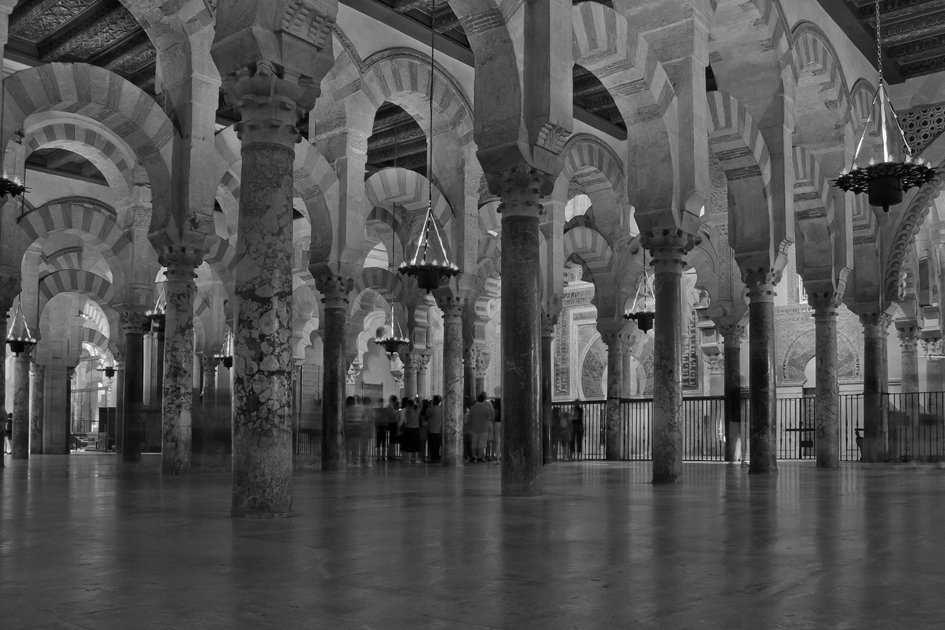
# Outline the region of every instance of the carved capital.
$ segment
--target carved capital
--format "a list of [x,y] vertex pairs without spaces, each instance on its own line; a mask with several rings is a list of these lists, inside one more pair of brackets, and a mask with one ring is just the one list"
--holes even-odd
[[196,279],[196,268],[203,263],[204,252],[185,247],[169,246],[159,251],[159,261],[166,269],[166,276],[169,281],[176,280],[186,281]]
[[871,339],[886,338],[890,317],[885,311],[879,313],[865,313],[860,315],[860,321],[864,329],[864,338]]
[[641,243],[651,253],[653,260],[652,265],[656,273],[664,274],[665,273],[680,274],[685,266],[685,256],[699,241],[698,237],[682,230],[674,229],[651,230],[641,234]]
[[142,335],[150,329],[150,322],[144,312],[136,310],[128,310],[120,314],[120,319],[124,334],[129,335],[129,334]]
[[763,267],[761,268],[748,268],[743,271],[743,279],[748,291],[749,302],[769,302],[773,301],[775,294],[774,288],[779,276],[778,272],[772,268]]
[[835,317],[836,311],[842,303],[842,293],[837,291],[824,291],[818,292],[809,290],[807,293],[808,303],[815,311],[815,319],[822,314],[827,315],[831,314]]
[[443,313],[444,322],[450,320],[462,322],[462,318],[468,301],[464,297],[459,297],[443,295],[436,297],[437,306]]
[[315,278],[317,290],[323,295],[323,302],[326,308],[341,309],[346,309],[348,305],[349,300],[348,296],[353,289],[353,280],[339,276],[327,275],[323,275]]
[[549,196],[553,190],[556,177],[524,163],[513,168],[499,172],[486,174],[490,191],[502,199],[498,212],[507,216],[523,215],[528,216],[540,216],[544,211],[540,198]]
[[723,345],[727,348],[739,348],[745,333],[745,326],[739,323],[722,323],[716,322],[716,326],[723,339]]

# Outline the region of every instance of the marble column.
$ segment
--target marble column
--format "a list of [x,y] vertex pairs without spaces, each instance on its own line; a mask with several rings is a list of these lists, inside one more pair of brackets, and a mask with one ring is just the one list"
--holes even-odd
[[24,460],[29,459],[30,449],[30,369],[32,346],[29,346],[14,359],[13,395],[12,450],[12,459],[17,460]]
[[413,399],[417,396],[417,366],[415,354],[408,352],[402,353],[404,389],[404,397]]
[[318,278],[318,287],[323,296],[325,322],[323,344],[324,369],[323,376],[323,418],[321,451],[322,459],[322,471],[345,470],[345,447],[343,425],[344,402],[346,395],[347,362],[345,355],[345,341],[347,330],[348,297],[352,282],[348,279],[333,276]]
[[777,420],[774,312],[774,289],[775,275],[772,269],[747,270],[745,277],[749,301],[749,376],[751,413],[749,434],[750,462],[749,472],[753,474],[777,473]]
[[[291,406],[293,263],[293,210],[295,145],[300,139],[299,123],[302,112],[313,109],[318,83],[276,67],[271,61],[259,59],[244,66],[221,71],[227,102],[237,110],[242,121],[235,126],[241,140],[242,173],[234,291],[238,297],[234,324],[233,377],[232,515],[236,517],[283,517],[292,515],[292,469],[293,459]],[[224,42],[216,42],[212,51],[217,64],[234,64]],[[333,332],[326,325],[326,339]],[[256,50],[245,57],[251,60]]]
[[904,393],[916,393],[920,391],[919,382],[918,337],[916,327],[897,327],[900,342],[901,354],[901,391]]
[[429,386],[427,377],[429,364],[431,355],[417,352],[414,356],[414,360],[416,368],[416,383],[417,395],[421,399],[425,399],[429,398]]
[[553,394],[553,365],[552,344],[554,337],[557,316],[553,318],[543,313],[541,335],[541,398],[542,438],[542,456],[543,464],[552,463],[551,425],[553,410],[552,398]]
[[[6,363],[5,358],[6,349],[4,345],[4,349],[0,354],[0,418],[5,424],[6,416],[6,390],[5,386],[6,380]],[[0,299],[0,335],[0,344],[4,344],[7,337],[8,313],[12,306],[13,296],[8,299]],[[4,287],[10,287],[12,292],[12,287],[10,282],[0,278],[0,291]],[[0,452],[0,469],[4,466],[4,456]],[[0,11],[0,20],[9,15]],[[3,30],[0,30],[0,35],[2,35]],[[19,284],[17,280],[17,290]],[[0,298],[4,297],[0,294]]]
[[883,395],[887,389],[888,374],[887,369],[887,331],[889,319],[885,312],[861,314],[860,319],[864,329],[864,353],[863,362],[864,384],[862,462],[881,462],[887,459],[885,435],[886,416]]
[[682,429],[682,364],[683,324],[681,292],[681,275],[685,262],[685,254],[693,245],[693,238],[680,233],[668,232],[646,235],[643,243],[653,254],[655,311],[653,362],[653,396],[654,400],[652,437],[653,483],[674,483],[682,477],[683,436]]
[[115,389],[116,411],[115,425],[114,434],[116,455],[121,456],[123,452],[124,412],[124,377],[125,373],[124,366],[120,359],[116,355],[114,364],[115,370]]
[[443,349],[444,391],[441,459],[444,466],[463,467],[463,434],[464,362],[463,333],[465,301],[461,298],[453,297],[446,297],[438,300],[439,306],[443,313],[444,331],[444,340]]
[[542,492],[541,404],[541,334],[540,329],[541,301],[539,239],[539,216],[543,209],[540,203],[542,183],[547,176],[524,165],[502,174],[501,183],[502,244],[501,261],[504,271],[501,288],[502,346],[502,386],[503,396],[501,490],[502,496],[539,496]]
[[474,348],[465,349],[464,356],[464,398],[468,398],[473,401],[478,393],[475,391],[476,383],[477,350]]
[[144,420],[142,416],[144,378],[144,334],[149,322],[143,313],[131,311],[122,314],[121,318],[125,337],[123,393],[124,406],[122,424],[122,458],[124,462],[139,462],[141,458],[141,450],[144,437]]
[[194,301],[196,292],[195,269],[202,263],[202,253],[175,247],[162,252],[160,262],[166,267],[166,305],[164,334],[158,336],[164,338],[163,349],[162,428],[162,475],[178,476],[191,467],[194,342]]
[[30,402],[30,454],[43,454],[44,407],[45,383],[45,365],[34,362],[31,367]]
[[217,370],[220,360],[211,356],[202,356],[201,361],[201,378],[202,382],[201,397],[201,408],[199,417],[195,416],[192,428],[194,453],[200,453],[201,463],[207,455],[224,455],[227,451],[225,442],[229,441],[229,418],[221,418],[217,406]]
[[814,308],[815,332],[815,373],[816,377],[815,390],[815,433],[816,467],[821,468],[838,468],[840,460],[839,434],[840,430],[840,402],[837,355],[838,342],[837,335],[837,325],[838,309],[842,296],[834,292],[821,293],[808,290],[808,304]]
[[602,338],[608,349],[608,362],[607,395],[605,406],[606,448],[606,460],[611,461],[619,461],[621,457],[621,449],[622,445],[621,432],[622,423],[620,402],[623,395],[622,387],[623,383],[623,355],[622,351],[625,345],[625,341],[619,333],[602,333]]

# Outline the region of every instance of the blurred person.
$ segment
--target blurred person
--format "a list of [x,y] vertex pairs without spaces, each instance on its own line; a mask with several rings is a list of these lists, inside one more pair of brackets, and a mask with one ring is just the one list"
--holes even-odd
[[437,463],[441,462],[442,432],[443,412],[442,399],[439,395],[435,395],[431,405],[427,412],[429,442],[430,462]]
[[414,400],[410,398],[404,398],[402,408],[398,418],[398,426],[400,430],[401,440],[401,451],[404,455],[406,461],[410,463],[419,463],[420,431],[420,426],[419,413],[416,408]]
[[584,418],[584,410],[582,405],[577,405],[571,421],[572,429],[570,445],[570,458],[579,460],[583,458],[583,444],[585,431]]
[[494,435],[494,410],[491,404],[486,399],[486,394],[481,392],[476,403],[469,410],[470,422],[472,461],[485,462],[485,450],[488,442]]
[[427,449],[429,432],[428,427],[428,413],[430,406],[430,399],[424,399],[421,404],[419,413],[420,427],[419,437],[420,443],[419,453],[421,461],[428,461],[428,453]]
[[344,428],[345,448],[348,466],[353,467],[358,467],[360,459],[358,449],[360,443],[363,415],[363,409],[354,396],[348,396],[345,401],[344,416]]

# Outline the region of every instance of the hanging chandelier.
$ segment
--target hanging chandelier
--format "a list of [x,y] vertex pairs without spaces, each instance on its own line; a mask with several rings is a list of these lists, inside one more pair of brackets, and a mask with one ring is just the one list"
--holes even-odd
[[220,351],[214,354],[213,358],[221,361],[225,368],[230,369],[233,364],[233,354],[234,338],[231,327],[227,327]]
[[409,339],[404,335],[394,312],[394,304],[392,301],[390,308],[387,324],[377,329],[375,343],[383,347],[390,359],[399,353],[400,349],[409,344]]
[[626,320],[634,321],[641,332],[645,333],[652,329],[655,317],[654,306],[655,308],[655,298],[650,287],[650,278],[649,273],[646,267],[646,251],[644,248],[643,253],[643,277],[638,285],[633,303],[630,308],[623,316]]
[[449,260],[442,237],[433,214],[433,98],[435,71],[435,43],[436,39],[435,16],[435,1],[430,0],[431,30],[430,77],[429,141],[427,169],[428,189],[428,205],[419,240],[413,255],[408,261],[404,261],[398,269],[401,274],[415,278],[420,288],[428,292],[438,288],[460,273],[459,268]]
[[13,317],[13,324],[6,340],[12,352],[17,356],[32,349],[32,348],[38,341],[33,335],[26,321],[25,316],[22,310],[20,296],[18,295],[16,299],[16,304]]
[[[0,199],[7,197],[14,198],[24,194],[27,190],[25,185],[16,176],[11,180],[4,171],[0,180]],[[0,84],[0,115],[5,114],[5,90]],[[6,150],[6,145],[3,137],[2,128],[0,128],[0,148],[5,158]],[[18,142],[22,141],[22,131],[16,134],[19,138]]]
[[151,323],[151,332],[156,333],[163,332],[166,319],[166,283],[165,283],[153,308],[145,312],[145,315]]
[[[843,172],[833,183],[840,189],[857,194],[868,193],[869,205],[882,208],[887,213],[890,207],[903,201],[903,192],[933,180],[936,170],[920,159],[915,159],[889,98],[884,82],[883,74],[880,2],[876,0],[876,27],[878,86],[864,130],[858,142],[851,170]],[[864,145],[864,141],[874,119],[878,119],[882,143],[880,161],[871,156],[868,166],[858,166],[857,162]]]

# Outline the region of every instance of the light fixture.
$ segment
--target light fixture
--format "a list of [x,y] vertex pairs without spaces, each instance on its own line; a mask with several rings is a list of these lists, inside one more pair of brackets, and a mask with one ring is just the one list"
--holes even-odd
[[153,308],[144,313],[151,323],[151,332],[156,333],[163,332],[166,319],[166,283],[165,283]]
[[624,315],[624,319],[628,320],[635,321],[639,330],[644,333],[652,329],[655,317],[655,298],[650,287],[650,278],[649,273],[646,267],[646,251],[644,248],[643,253],[643,276],[640,281],[637,288],[634,300],[630,308]]
[[[395,310],[395,303],[393,296],[390,302],[389,319],[389,323],[376,331],[375,342],[384,348],[389,358],[393,359],[400,349],[409,344],[409,341],[403,333],[397,320]],[[391,247],[389,256],[393,258],[394,250],[394,225],[396,222],[396,203],[393,209],[394,216],[391,227]],[[396,130],[395,132],[395,169],[396,165]]]
[[12,352],[17,356],[24,352],[31,350],[37,341],[30,330],[21,307],[21,302],[19,294],[16,298],[16,304],[13,317],[13,324],[7,338],[7,342]]
[[427,171],[429,200],[426,215],[414,255],[409,260],[402,263],[399,268],[399,273],[416,278],[419,287],[429,292],[441,286],[460,273],[459,268],[449,260],[444,244],[433,214],[433,131],[434,113],[433,102],[434,94],[436,29],[435,24],[435,0],[430,0],[431,29],[430,78],[429,138]]
[[227,327],[224,337],[220,352],[214,354],[213,358],[221,361],[225,368],[230,369],[233,363],[233,354],[234,338],[231,327]]
[[[12,180],[8,178],[5,170],[0,178],[0,198],[6,197],[13,198],[24,194],[27,190],[24,184],[20,182],[19,177],[14,177]],[[5,90],[0,85],[0,114],[5,113]],[[0,130],[0,154],[6,155],[6,145],[3,138],[2,127]]]
[[[106,378],[110,379],[114,377],[116,372],[114,365],[108,365],[106,366],[97,368],[97,372],[98,371],[102,372]],[[104,358],[100,359],[100,363],[104,363]]]
[[[843,172],[834,182],[837,187],[847,192],[858,194],[868,193],[869,205],[881,208],[888,213],[889,207],[901,202],[905,191],[932,181],[937,171],[921,159],[914,159],[911,148],[905,137],[885,87],[883,76],[880,1],[875,0],[877,59],[879,78],[878,86],[865,127],[857,145],[851,170]],[[871,157],[867,166],[856,166],[871,124],[878,113],[882,143],[881,162]]]

